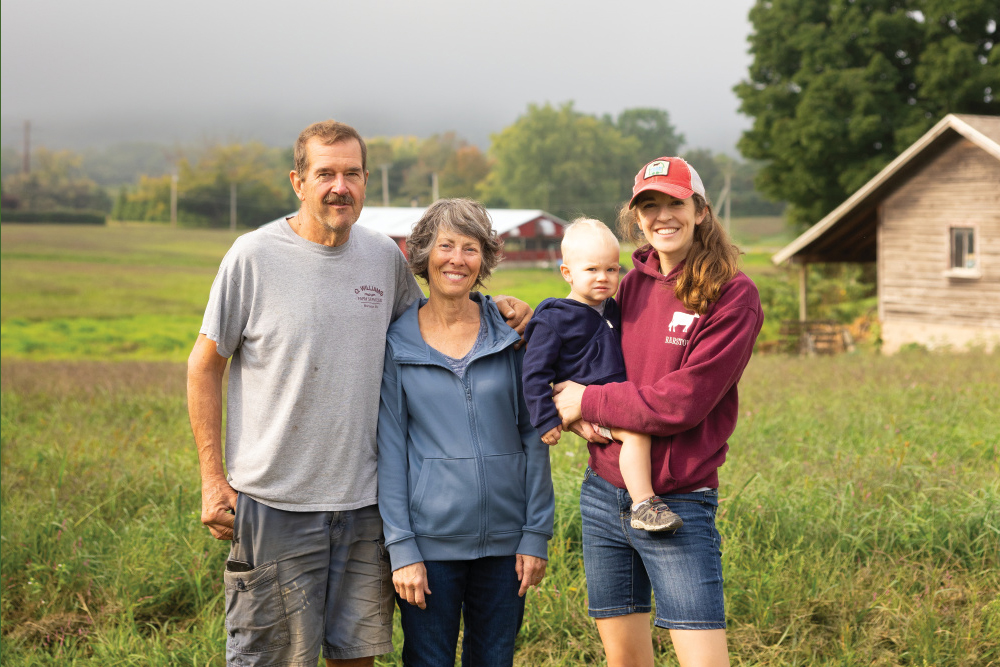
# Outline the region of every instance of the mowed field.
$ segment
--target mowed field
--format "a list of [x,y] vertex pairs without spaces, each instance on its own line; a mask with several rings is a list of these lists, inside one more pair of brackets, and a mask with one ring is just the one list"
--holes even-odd
[[[200,498],[197,460],[186,417],[183,360],[191,346],[218,262],[234,238],[227,232],[172,230],[159,226],[65,227],[2,225],[2,478],[0,482],[0,661],[4,665],[222,665],[224,644],[222,572],[228,545],[212,539],[198,521]],[[913,351],[891,357],[862,353],[831,358],[755,357],[741,382],[741,417],[722,476],[719,527],[723,540],[730,646],[735,665],[1000,665],[1000,362],[984,352],[950,355]],[[552,666],[604,664],[599,639],[586,611],[586,588],[581,555],[578,486],[586,464],[585,446],[568,435],[551,451],[558,511],[548,575],[540,589],[529,593],[516,664]],[[554,271],[497,271],[490,290],[519,296],[532,303],[565,291]],[[676,665],[666,632],[657,632],[657,665]],[[747,273],[771,270],[761,255],[746,256]],[[396,652],[377,663],[398,666],[399,629]]]

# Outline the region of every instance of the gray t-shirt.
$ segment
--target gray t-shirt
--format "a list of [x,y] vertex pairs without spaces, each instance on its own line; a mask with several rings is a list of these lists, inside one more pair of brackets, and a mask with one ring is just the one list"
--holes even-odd
[[341,511],[377,503],[376,432],[386,329],[421,293],[396,243],[384,234],[355,225],[346,244],[331,248],[302,239],[283,219],[238,238],[222,262],[210,294],[201,332],[217,343],[219,355],[232,358],[229,377],[225,453],[229,479],[234,489],[274,508],[295,511]]

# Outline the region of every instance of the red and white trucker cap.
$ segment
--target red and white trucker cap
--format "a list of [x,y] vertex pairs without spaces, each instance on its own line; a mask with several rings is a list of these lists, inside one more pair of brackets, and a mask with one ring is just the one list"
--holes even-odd
[[680,199],[686,199],[696,193],[707,199],[705,190],[702,180],[693,167],[680,157],[661,157],[646,164],[636,175],[631,198],[628,206],[629,210],[634,207],[637,196],[643,192],[651,190],[659,191]]

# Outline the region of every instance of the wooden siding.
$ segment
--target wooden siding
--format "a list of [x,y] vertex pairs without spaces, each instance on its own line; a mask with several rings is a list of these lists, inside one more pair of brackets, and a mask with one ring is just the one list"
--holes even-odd
[[[961,139],[936,155],[882,203],[879,224],[878,290],[880,298],[880,314],[883,321],[902,320],[917,322],[1000,328],[1000,161],[966,139]],[[981,277],[973,279],[950,277],[950,228],[973,227]]]

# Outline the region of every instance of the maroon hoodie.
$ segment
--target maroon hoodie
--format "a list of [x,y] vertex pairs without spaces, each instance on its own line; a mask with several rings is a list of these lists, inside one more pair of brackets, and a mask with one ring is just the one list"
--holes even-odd
[[[718,488],[717,468],[725,462],[728,439],[734,431],[738,415],[737,384],[749,360],[764,318],[755,284],[741,271],[723,287],[720,297],[702,316],[692,314],[674,294],[674,286],[684,264],[678,265],[666,276],[660,275],[658,254],[648,247],[633,254],[635,268],[622,281],[617,297],[622,313],[622,347],[629,381],[588,387],[582,398],[583,419],[603,425],[652,435],[652,487],[657,494],[689,492],[703,487]],[[590,466],[598,475],[620,488],[625,488],[618,461],[621,444],[602,445],[590,443]]]

